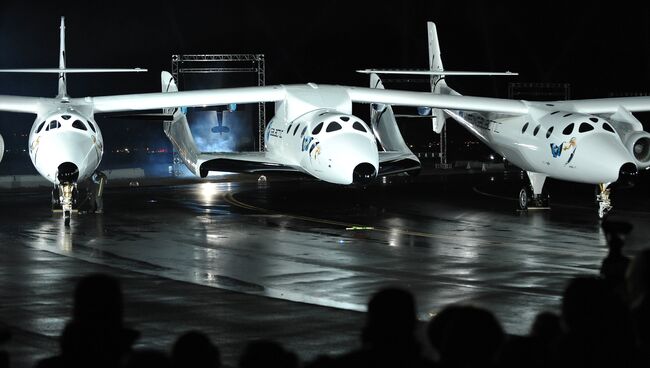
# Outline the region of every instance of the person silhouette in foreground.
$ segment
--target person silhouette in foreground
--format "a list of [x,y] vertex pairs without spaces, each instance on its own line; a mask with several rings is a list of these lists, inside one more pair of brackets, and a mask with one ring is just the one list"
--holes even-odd
[[[0,368],[8,368],[10,364],[10,358],[8,352],[3,350],[0,350]],[[0,327],[0,346],[4,343],[9,341],[11,337],[11,333],[7,330],[5,330]]]
[[500,349],[505,341],[505,335],[502,328],[497,320],[491,312],[477,307],[458,305],[453,305],[445,308],[439,313],[433,317],[428,326],[427,333],[430,343],[437,351],[440,357],[439,363],[441,367],[461,367],[465,368],[476,367],[490,367],[494,366]]
[[221,368],[221,361],[220,352],[217,346],[215,346],[205,334],[197,331],[191,331],[183,334],[177,339],[172,349],[172,366],[175,368]]
[[361,335],[362,345],[360,349],[352,351],[333,360],[332,367],[431,367],[433,364],[422,356],[420,347],[416,340],[415,331],[417,322],[415,301],[413,295],[408,291],[396,288],[385,288],[373,295],[368,304],[366,322]]
[[570,367],[574,368],[607,366],[614,367],[633,367],[635,350],[627,306],[614,292],[604,279],[595,277],[578,277],[571,280],[564,293],[562,301],[562,321],[564,334],[558,341],[551,364],[557,367]]
[[537,368],[549,367],[549,355],[553,345],[561,335],[562,331],[559,316],[551,312],[542,312],[537,315],[532,325],[530,333],[526,336],[509,336],[506,341],[501,350],[498,359],[498,366],[501,368],[516,368],[520,367]]
[[107,368],[120,366],[131,350],[133,344],[139,335],[137,331],[123,327],[123,311],[121,286],[118,280],[110,276],[102,274],[92,274],[82,278],[76,286],[74,294],[73,315],[71,320],[66,325],[60,339],[60,355],[38,362],[37,367],[94,367]]
[[624,255],[622,251],[627,234],[632,230],[632,225],[626,222],[606,221],[601,225],[605,234],[609,251],[606,257],[602,262],[600,270],[601,275],[618,296],[624,299],[626,298],[625,276],[630,263],[630,258]]
[[643,362],[640,366],[650,367],[650,249],[645,249],[636,256],[630,266],[627,276],[627,281],[629,297],[629,304],[637,349],[641,353],[639,359]]
[[297,368],[300,366],[298,358],[295,354],[286,350],[277,342],[265,340],[259,340],[248,343],[240,357],[238,367],[241,368],[266,368],[270,367],[279,368]]

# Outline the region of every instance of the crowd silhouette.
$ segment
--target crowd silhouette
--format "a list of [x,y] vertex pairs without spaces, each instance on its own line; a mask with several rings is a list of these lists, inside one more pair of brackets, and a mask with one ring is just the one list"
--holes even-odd
[[[416,301],[409,291],[396,287],[378,290],[368,302],[365,325],[360,332],[360,346],[343,354],[334,356],[323,355],[312,361],[301,362],[298,355],[274,341],[263,340],[244,342],[239,360],[232,365],[241,368],[275,367],[279,368],[424,367],[460,368],[563,367],[650,367],[650,249],[643,250],[632,259],[625,256],[622,251],[626,234],[632,229],[628,224],[604,223],[603,227],[608,241],[609,253],[603,262],[599,276],[579,276],[570,281],[563,292],[560,313],[540,311],[526,336],[507,335],[491,311],[471,305],[449,305],[427,322],[424,341],[416,333],[418,326]],[[68,367],[97,367],[218,368],[223,366],[219,348],[201,331],[189,331],[178,337],[169,352],[150,349],[133,349],[140,332],[124,326],[122,289],[118,279],[104,274],[90,274],[81,279],[75,287],[72,316],[60,335],[60,349],[57,355],[37,362],[37,368]],[[11,338],[9,331],[0,329],[0,368],[10,367],[9,354],[2,349],[2,344]]]

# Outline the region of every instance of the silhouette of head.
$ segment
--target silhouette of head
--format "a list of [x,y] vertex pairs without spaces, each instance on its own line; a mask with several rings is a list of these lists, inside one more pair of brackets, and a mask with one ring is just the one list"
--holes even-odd
[[164,352],[156,350],[148,349],[144,349],[142,350],[137,350],[131,353],[126,360],[126,362],[124,365],[125,368],[171,368],[172,366],[169,358]]
[[602,223],[602,227],[606,237],[609,249],[618,250],[623,247],[626,236],[631,231],[633,227],[630,223],[617,221],[611,221],[609,220]]
[[641,302],[645,298],[650,298],[650,249],[645,249],[637,254],[630,266],[627,273],[627,286],[630,297],[630,301],[634,304]]
[[562,334],[561,326],[560,317],[552,312],[542,312],[537,315],[535,319],[531,329],[530,336],[537,338],[545,342],[550,342],[554,340]]
[[215,346],[205,334],[197,331],[190,331],[180,336],[176,341],[172,350],[172,364],[174,368],[188,367],[199,368],[217,368],[221,367],[221,363],[220,352],[217,346]]
[[416,323],[416,310],[414,296],[408,291],[396,288],[385,288],[374,294],[368,304],[367,318],[365,326],[363,330],[362,338],[365,343],[378,344],[398,342],[409,342],[413,338],[413,334]]
[[94,324],[109,325],[117,327],[122,325],[123,317],[122,293],[120,284],[118,280],[110,276],[102,274],[92,274],[82,278],[77,284],[74,295],[73,320],[77,323],[85,324],[87,323]]
[[439,352],[442,364],[453,366],[474,366],[479,365],[490,366],[494,361],[499,350],[505,339],[505,335],[498,321],[489,311],[471,306],[462,306],[454,305],[446,308],[434,317],[430,323],[427,332],[430,342]]
[[296,355],[286,350],[279,344],[275,342],[266,340],[252,341],[246,347],[240,358],[238,368],[266,368],[270,367],[285,368],[297,368],[299,365],[298,359]]

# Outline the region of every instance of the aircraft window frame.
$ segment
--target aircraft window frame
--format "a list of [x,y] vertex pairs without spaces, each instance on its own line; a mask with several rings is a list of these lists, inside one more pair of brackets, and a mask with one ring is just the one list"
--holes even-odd
[[312,135],[316,135],[320,133],[324,124],[324,122],[319,122],[314,128],[311,133]]
[[582,122],[578,128],[578,132],[580,133],[584,133],[595,130],[594,129],[594,126],[591,124],[586,122]]
[[554,129],[554,126],[552,126],[547,130],[546,135],[547,140],[551,135]]
[[355,121],[352,126],[353,128],[353,129],[367,133],[367,131],[363,124],[362,125],[359,121]]
[[615,130],[613,128],[609,123],[605,122],[603,122],[602,127],[603,129],[612,133],[616,134]]
[[35,131],[36,134],[37,132],[37,134],[41,132],[41,131],[45,125],[46,121],[43,121],[43,122],[39,124],[39,125]]
[[529,124],[529,122],[526,122],[524,126],[523,125],[521,133],[523,134],[527,131]]
[[90,120],[87,121],[89,126],[94,133],[96,133],[96,129]]
[[305,134],[307,130],[308,126],[306,124],[301,132],[301,138],[304,137]]
[[342,125],[335,121],[331,121],[327,126],[325,131],[328,133],[340,130],[342,129]]
[[562,132],[563,135],[568,135],[572,134],[575,127],[575,123],[571,123],[565,127]]
[[295,136],[300,126],[300,124],[297,124],[295,128],[294,127],[293,136]]
[[74,120],[71,126],[76,129],[80,130],[87,131],[88,129],[82,121],[78,119],[77,119],[75,120]]
[[541,125],[537,125],[534,130],[533,132],[533,136],[536,136],[538,133],[541,127]]

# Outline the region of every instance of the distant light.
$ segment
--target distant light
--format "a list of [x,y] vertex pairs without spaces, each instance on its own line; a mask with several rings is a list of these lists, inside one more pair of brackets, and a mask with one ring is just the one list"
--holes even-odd
[[489,156],[490,160],[494,160],[495,156],[494,158],[494,155],[491,155]]

